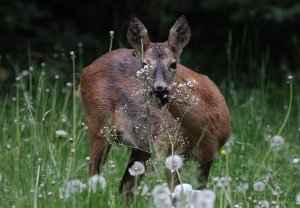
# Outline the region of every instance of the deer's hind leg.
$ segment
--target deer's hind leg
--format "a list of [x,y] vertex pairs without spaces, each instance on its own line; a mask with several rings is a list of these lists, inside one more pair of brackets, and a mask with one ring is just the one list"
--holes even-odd
[[196,145],[193,150],[193,154],[197,161],[198,165],[198,179],[199,185],[196,189],[201,189],[205,188],[208,180],[210,169],[216,154],[218,150],[218,145],[213,142],[213,138],[206,135],[199,145]]
[[136,184],[137,186],[144,174],[142,174],[138,176],[132,176],[129,172],[129,168],[131,168],[135,161],[136,162],[137,161],[143,163],[145,167],[147,167],[146,163],[149,159],[151,154],[138,149],[133,149],[131,154],[130,159],[124,174],[120,183],[119,190],[119,192],[125,194],[126,199],[129,200],[133,195],[133,188],[135,184],[135,179],[138,179],[136,180],[137,184]]
[[91,139],[90,143],[91,145],[91,155],[90,159],[91,159],[89,167],[89,175],[91,176],[95,174],[99,174],[101,171],[101,169],[105,162],[109,152],[111,145],[103,136],[92,136]]
[[[109,142],[101,132],[102,125],[99,125],[101,123],[99,122],[94,121],[91,118],[88,122],[88,129],[90,137],[90,141],[91,151],[90,155],[89,174],[91,176],[100,173],[101,171],[102,166],[103,166],[109,152],[111,145]],[[94,125],[97,124],[99,124],[98,125]]]

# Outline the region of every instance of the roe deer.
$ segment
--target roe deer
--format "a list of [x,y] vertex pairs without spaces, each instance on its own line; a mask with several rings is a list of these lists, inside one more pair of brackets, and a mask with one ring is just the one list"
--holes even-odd
[[[182,155],[188,159],[193,157],[199,165],[199,177],[200,187],[205,186],[212,163],[219,148],[223,146],[231,133],[229,113],[224,98],[216,85],[207,76],[199,74],[178,63],[181,50],[188,44],[190,37],[190,28],[185,17],[181,16],[175,23],[171,29],[167,41],[163,43],[151,43],[147,30],[138,18],[132,17],[127,33],[127,38],[133,49],[118,49],[103,55],[85,68],[81,76],[79,89],[84,107],[90,138],[91,152],[90,175],[95,174],[99,171],[111,146],[111,142],[106,139],[103,131],[109,119],[113,125],[116,140],[131,147],[132,152],[129,163],[120,184],[120,191],[130,196],[134,181],[134,177],[129,174],[128,170],[136,160],[145,164],[151,156],[151,144],[161,150],[165,150],[165,156],[170,155],[172,151]],[[175,129],[181,137],[176,146],[172,142],[174,134],[169,133],[168,128]],[[147,70],[146,79],[141,79],[141,74]],[[178,87],[186,88],[183,93],[178,92]],[[143,57],[138,57],[141,53]]]

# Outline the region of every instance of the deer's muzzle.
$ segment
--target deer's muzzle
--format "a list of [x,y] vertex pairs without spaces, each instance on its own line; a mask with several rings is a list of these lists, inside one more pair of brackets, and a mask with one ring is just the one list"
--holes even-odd
[[169,96],[169,92],[167,88],[168,87],[163,87],[159,86],[154,88],[153,87],[152,94],[153,95],[158,99],[158,103],[160,107],[164,106],[168,102]]

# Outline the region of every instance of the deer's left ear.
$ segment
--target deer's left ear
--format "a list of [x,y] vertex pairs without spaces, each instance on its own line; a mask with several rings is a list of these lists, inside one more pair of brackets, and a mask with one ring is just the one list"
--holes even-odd
[[171,48],[175,50],[180,51],[187,45],[190,39],[191,33],[189,25],[185,17],[183,16],[179,18],[172,27],[169,33],[168,42],[169,46],[171,46]]
[[137,17],[133,17],[130,22],[130,24],[127,31],[127,39],[129,43],[134,49],[141,50],[141,42],[142,40],[144,51],[148,47],[151,42],[149,36],[148,37],[148,32],[144,25],[142,23]]

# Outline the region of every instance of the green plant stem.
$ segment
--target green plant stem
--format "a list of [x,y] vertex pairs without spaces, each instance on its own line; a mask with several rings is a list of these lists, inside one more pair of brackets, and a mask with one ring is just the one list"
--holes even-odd
[[289,104],[286,116],[283,123],[278,132],[277,135],[280,135],[282,132],[287,122],[290,115],[292,103],[293,95],[293,85],[291,80],[289,84],[290,88],[289,99]]
[[38,164],[37,173],[36,177],[36,181],[34,193],[34,206],[32,207],[37,208],[38,206],[37,205],[37,201],[38,187],[39,182],[40,168],[40,164]]
[[110,36],[110,39],[109,52],[113,51],[112,50],[113,40],[113,36]]

